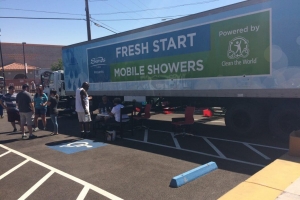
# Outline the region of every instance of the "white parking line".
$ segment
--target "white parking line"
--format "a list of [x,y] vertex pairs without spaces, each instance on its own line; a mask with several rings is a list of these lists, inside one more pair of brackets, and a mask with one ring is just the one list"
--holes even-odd
[[85,186],[81,191],[79,195],[76,200],[84,200],[89,190],[89,188]]
[[27,158],[26,160],[17,165],[3,174],[0,176],[0,180],[4,178],[4,177],[8,175],[20,167],[25,164],[29,161]]
[[[252,143],[248,143],[246,144],[252,145],[264,147],[268,148],[272,148],[275,149],[288,151],[289,149],[277,147],[265,145],[256,144]],[[244,143],[244,142],[232,140],[223,139],[219,138],[207,137],[208,138],[217,140],[226,141],[238,143]],[[202,137],[204,136],[200,136],[194,135],[196,137]]]
[[221,121],[213,120],[212,121],[208,121],[208,122],[219,123],[225,123],[225,121]]
[[181,149],[180,145],[177,139],[174,134],[175,133],[171,133],[171,135],[173,139],[175,145],[177,149]]
[[158,146],[174,149],[190,152],[202,155],[218,158],[222,159],[236,162],[245,164],[257,166],[261,167],[265,167],[267,165],[263,165],[249,162],[233,159],[229,158],[223,158],[219,156],[211,154],[195,151],[187,149],[182,149],[184,148],[178,149],[175,147],[164,145],[148,142],[143,142],[145,141],[138,140],[127,138],[123,138],[123,139],[131,141],[144,143],[153,145]]
[[0,155],[0,157],[2,157],[6,155],[12,151],[8,151]]
[[195,153],[205,155],[233,161],[247,164],[264,167],[264,165],[257,164],[239,160],[227,158],[215,145],[208,140],[208,138],[211,139],[238,143],[242,143],[243,144],[255,152],[260,155],[264,158],[268,160],[270,160],[271,159],[250,145],[261,146],[266,148],[270,148],[282,150],[288,150],[288,149],[277,147],[270,146],[257,144],[243,142],[231,140],[222,139],[218,138],[208,137],[193,135],[193,136],[197,137],[202,138],[214,149],[219,156],[214,155],[201,152],[194,151],[186,149],[181,148],[179,143],[177,139],[175,138],[174,140],[174,134],[173,132],[150,129],[153,131],[162,132],[171,134],[172,137],[176,147],[166,146],[168,145],[162,145],[145,141],[141,141],[127,138],[124,138],[124,139],[133,141],[142,142],[154,145],[159,146],[170,148],[177,149],[181,150]]
[[[247,143],[247,144],[252,145],[259,146],[263,147],[276,149],[281,150],[288,151],[289,149],[278,147],[271,146],[258,144],[251,143]],[[207,138],[217,140],[226,141],[238,143],[244,143],[244,142],[232,140],[223,139],[219,138],[209,137],[204,137]],[[167,133],[171,133],[173,132],[165,131],[151,129],[152,131],[163,132]],[[193,135],[194,137],[198,137],[203,138],[204,136]]]
[[205,137],[202,138],[216,151],[216,152],[220,157],[225,158],[227,157],[213,144]]
[[24,200],[28,197],[40,186],[53,174],[54,174],[54,171],[51,171],[48,173],[34,185],[25,193],[17,200]]
[[145,129],[144,136],[144,142],[147,142],[148,140],[148,129]]
[[33,162],[56,173],[65,177],[82,185],[85,187],[87,187],[104,196],[110,199],[115,200],[122,200],[122,199],[100,188],[85,181],[66,173],[53,167],[41,162],[22,153],[0,144],[0,148],[1,147],[14,153],[26,159],[26,160],[21,163],[13,168],[1,176],[0,175],[0,180],[7,175],[6,173],[12,173],[9,171],[13,171],[22,165],[29,161]]
[[270,158],[265,155],[250,145],[246,143],[243,143],[243,144],[258,154],[267,160],[270,160]]

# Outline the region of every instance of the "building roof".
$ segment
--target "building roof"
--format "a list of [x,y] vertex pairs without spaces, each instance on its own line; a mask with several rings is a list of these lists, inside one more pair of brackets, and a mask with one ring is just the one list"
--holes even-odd
[[[14,63],[4,66],[4,71],[15,71],[24,70],[24,64],[18,63]],[[33,70],[37,69],[37,67],[29,65],[27,65],[27,70]]]

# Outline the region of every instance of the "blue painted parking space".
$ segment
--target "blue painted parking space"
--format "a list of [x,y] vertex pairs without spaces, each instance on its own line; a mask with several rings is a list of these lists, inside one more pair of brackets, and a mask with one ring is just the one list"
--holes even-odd
[[92,149],[102,147],[107,145],[106,143],[100,142],[96,142],[92,140],[86,139],[82,140],[75,141],[59,143],[54,145],[46,145],[50,148],[54,150],[59,151],[66,154],[71,154],[75,153]]

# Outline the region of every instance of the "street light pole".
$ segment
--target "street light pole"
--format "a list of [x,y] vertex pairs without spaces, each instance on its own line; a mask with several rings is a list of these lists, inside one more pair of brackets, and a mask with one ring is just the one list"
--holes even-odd
[[27,72],[25,58],[25,53],[24,46],[26,43],[27,42],[22,42],[23,49],[23,53],[24,65],[25,75],[25,79],[27,79]]

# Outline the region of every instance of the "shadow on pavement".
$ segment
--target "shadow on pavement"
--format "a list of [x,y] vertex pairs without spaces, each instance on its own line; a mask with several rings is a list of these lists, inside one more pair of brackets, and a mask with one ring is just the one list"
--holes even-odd
[[78,141],[80,139],[76,140],[78,139],[71,139],[67,140],[62,140],[54,142],[47,143],[44,145],[50,146],[54,146],[59,145],[65,143],[70,143]]
[[[190,162],[196,163],[200,165],[213,161],[217,163],[219,169],[240,173],[252,175],[263,168],[259,166],[250,166],[244,163],[234,162],[219,158],[180,150],[175,148],[167,148],[162,146],[149,144],[150,143],[143,143],[143,132],[139,132],[137,131],[133,137],[130,132],[124,133],[124,137],[141,141],[141,142],[132,141],[125,139],[118,139],[110,144],[138,150],[156,154]],[[238,136],[230,134],[230,131],[225,126],[221,126],[202,123],[195,123],[193,127],[193,134],[200,136],[222,138],[229,140],[238,140],[240,141],[256,143],[264,141],[265,145],[274,145],[274,141],[270,140],[269,135],[264,135],[254,138],[242,138]],[[79,123],[76,119],[65,116],[60,116],[58,120],[59,133],[71,137],[79,137],[77,139],[62,140],[45,144],[48,146],[54,146],[62,143],[66,143],[81,140],[80,135]],[[162,131],[171,131],[171,122],[167,121],[152,120],[148,120],[146,125],[151,129],[154,129]],[[96,142],[104,142],[104,134],[99,133],[91,138],[87,138],[95,141]],[[52,130],[52,122],[49,120],[47,128],[48,130]],[[286,147],[286,144],[278,142],[278,145]],[[194,139],[191,137],[186,139],[187,142]]]

